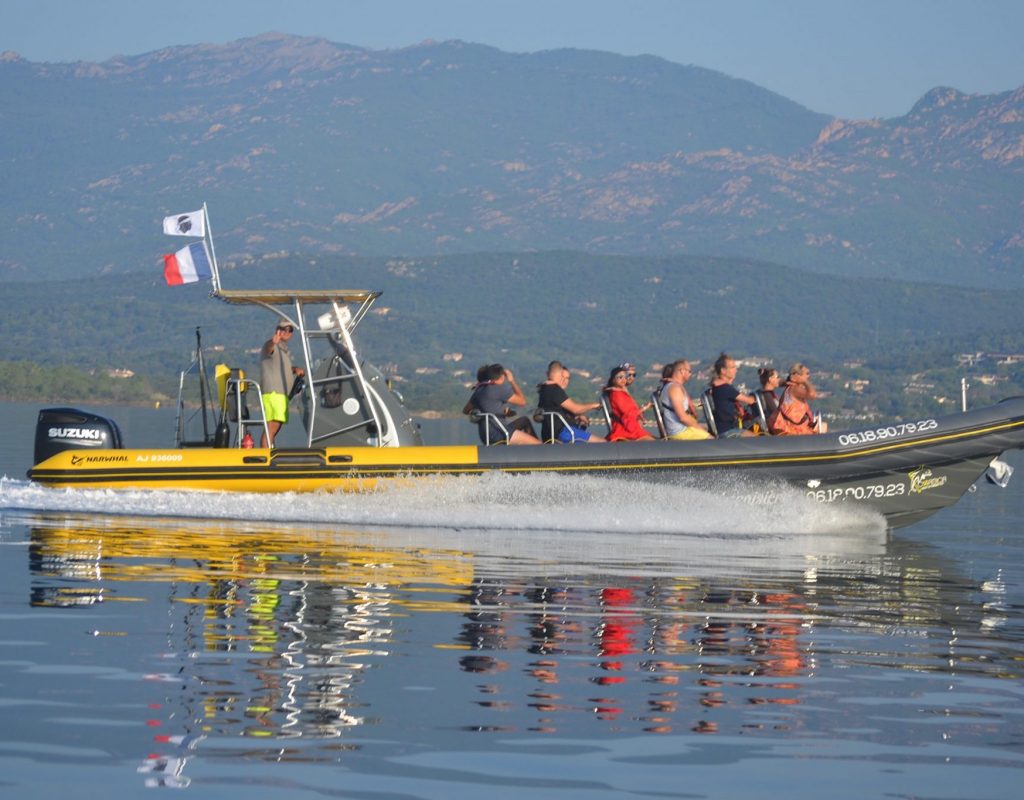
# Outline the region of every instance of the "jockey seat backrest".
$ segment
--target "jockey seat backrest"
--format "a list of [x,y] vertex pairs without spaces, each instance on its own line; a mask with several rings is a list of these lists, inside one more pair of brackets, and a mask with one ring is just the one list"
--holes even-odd
[[667,430],[665,426],[661,401],[661,394],[664,390],[666,385],[664,383],[661,388],[651,393],[651,397],[652,407],[660,438],[667,439]]
[[714,417],[714,403],[710,388],[701,393],[700,403],[709,432],[716,437],[718,436],[717,426]]
[[609,402],[607,392],[602,391],[599,395],[599,400],[600,404],[608,431],[611,431],[613,423],[613,416]]
[[[483,428],[484,436],[484,444],[488,446],[500,444],[507,444],[510,437],[509,432],[503,421],[493,414],[487,413],[475,409],[467,416],[470,422],[478,425]],[[492,433],[491,424],[495,425],[501,433],[503,438],[496,436],[492,442]],[[492,423],[490,424],[481,424],[482,423]]]
[[576,443],[576,438],[574,430],[564,415],[558,412],[540,409],[536,409],[533,415],[533,420],[541,425],[541,437],[543,442],[550,444],[561,443],[554,433],[557,421],[559,422],[569,431],[570,443]]
[[763,390],[757,390],[753,393],[755,398],[756,404],[757,421],[760,426],[762,434],[770,434],[763,396]]

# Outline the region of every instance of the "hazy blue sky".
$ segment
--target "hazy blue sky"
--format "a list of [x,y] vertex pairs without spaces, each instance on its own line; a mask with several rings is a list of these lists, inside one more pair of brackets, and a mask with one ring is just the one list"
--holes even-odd
[[118,54],[135,55],[173,45],[228,41],[269,31],[326,37],[332,41],[378,49],[403,47],[428,39],[463,39],[519,53],[565,47],[600,49],[629,55],[649,53],[683,64],[695,64],[752,81],[818,111],[846,117],[896,116],[905,113],[928,89],[944,84],[972,93],[1002,92],[1024,84],[1024,0],[704,0],[513,0],[111,0],[0,0],[0,50],[13,50],[33,61],[101,61]]

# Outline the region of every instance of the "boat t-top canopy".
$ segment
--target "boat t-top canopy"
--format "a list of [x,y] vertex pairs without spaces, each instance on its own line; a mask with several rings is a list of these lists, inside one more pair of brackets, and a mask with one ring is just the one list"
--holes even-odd
[[[225,289],[215,286],[212,294],[219,300],[232,305],[259,305],[289,320],[305,334],[302,309],[310,305],[329,305],[335,310],[335,321],[344,321],[343,327],[353,331],[382,292],[374,292],[367,289]],[[341,308],[350,304],[356,305],[354,313],[342,315]],[[294,315],[284,309],[290,306],[294,311]]]
[[357,290],[281,290],[277,289],[259,290],[233,290],[215,289],[214,296],[229,304],[291,304],[298,300],[305,304],[321,303],[328,304],[336,302],[343,303],[361,303],[374,300],[381,295],[381,291]]
[[[291,321],[305,335],[306,331],[302,311],[305,307],[315,305],[329,305],[334,311],[334,319],[340,327],[344,327],[350,332],[356,327],[382,292],[367,290],[311,290],[265,289],[225,290],[216,285],[211,296],[231,305],[254,305],[263,307]],[[354,313],[342,315],[341,308],[351,304],[358,306]],[[284,309],[289,307],[294,310],[294,314]]]

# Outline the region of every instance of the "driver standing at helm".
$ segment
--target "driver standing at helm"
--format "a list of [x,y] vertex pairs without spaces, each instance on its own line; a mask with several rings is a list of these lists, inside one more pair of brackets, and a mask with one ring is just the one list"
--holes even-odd
[[288,346],[295,327],[286,319],[280,318],[272,338],[265,342],[261,350],[261,385],[264,415],[269,433],[269,442],[266,433],[261,439],[261,447],[273,447],[273,442],[282,425],[288,421],[288,407],[289,397],[296,378],[305,374],[301,368],[293,366]]

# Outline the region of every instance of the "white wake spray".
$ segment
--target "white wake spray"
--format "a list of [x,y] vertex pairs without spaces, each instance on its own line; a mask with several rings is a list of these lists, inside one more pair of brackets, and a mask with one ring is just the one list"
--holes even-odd
[[544,474],[511,475],[495,473],[471,478],[445,476],[415,480],[363,493],[260,494],[163,491],[52,489],[5,477],[0,483],[0,509],[101,514],[308,523],[333,525],[494,530],[671,533],[804,534],[884,530],[884,521],[876,514],[849,506],[823,505],[810,500],[794,489],[767,484],[753,485],[739,478],[718,478],[703,485],[680,483],[648,483],[624,479]]

